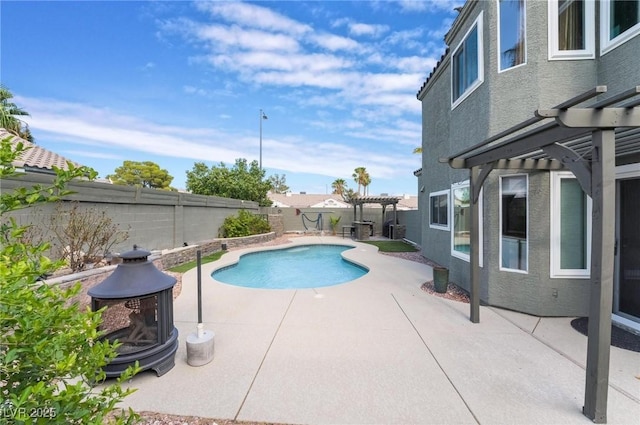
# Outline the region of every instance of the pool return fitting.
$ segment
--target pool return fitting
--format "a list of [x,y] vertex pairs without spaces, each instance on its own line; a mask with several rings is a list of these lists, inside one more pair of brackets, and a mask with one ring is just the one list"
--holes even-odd
[[198,322],[196,332],[188,335],[186,343],[187,345],[187,363],[191,366],[202,366],[209,363],[213,359],[214,353],[214,331],[204,330],[202,318],[202,290],[201,267],[201,251],[197,250],[196,254],[197,264],[197,289],[198,311]]

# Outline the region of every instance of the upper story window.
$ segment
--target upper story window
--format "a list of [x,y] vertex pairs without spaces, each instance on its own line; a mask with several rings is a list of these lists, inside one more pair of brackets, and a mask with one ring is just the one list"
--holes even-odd
[[499,0],[497,4],[499,20],[499,32],[498,37],[499,45],[498,49],[499,53],[498,61],[499,65],[499,71],[503,71],[526,63],[526,37],[525,0]]
[[549,59],[559,59],[563,60],[572,59],[593,59],[595,55],[595,2],[591,0],[550,0],[548,4],[549,22]]
[[483,29],[482,22],[483,13],[481,12],[472,26],[465,35],[463,41],[457,46],[452,55],[452,108],[454,108],[460,103],[483,82],[484,77],[483,68],[483,52],[482,33]]
[[640,0],[601,0],[601,19],[601,54],[604,54],[631,39],[640,33]]

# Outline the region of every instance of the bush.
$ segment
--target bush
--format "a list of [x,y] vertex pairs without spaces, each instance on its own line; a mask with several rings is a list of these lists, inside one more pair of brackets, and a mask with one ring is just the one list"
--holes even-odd
[[237,216],[228,216],[225,220],[220,230],[220,236],[224,238],[239,237],[249,236],[259,234],[267,233],[271,231],[271,228],[268,222],[263,218],[257,215],[251,213],[245,210],[240,210]]
[[[102,334],[98,330],[102,312],[92,312],[88,309],[82,311],[78,304],[70,301],[80,290],[80,284],[69,290],[63,290],[40,281],[40,277],[51,273],[61,266],[62,261],[53,262],[43,254],[49,249],[48,243],[32,244],[25,239],[26,227],[17,225],[15,220],[0,221],[0,417],[5,424],[102,424],[118,403],[134,390],[121,389],[120,382],[129,378],[137,371],[131,367],[117,382],[97,388],[96,383],[105,379],[102,367],[115,357],[117,345],[101,338]],[[77,168],[70,164],[67,171],[55,169],[57,175],[50,187],[20,188],[13,192],[4,191],[0,196],[0,220],[4,213],[40,203],[54,201],[71,192],[63,189],[67,182],[76,177],[95,176],[95,171],[83,167]],[[0,178],[14,175],[13,160],[26,150],[20,142],[14,146],[7,138],[0,142]],[[118,423],[128,423],[136,419],[136,415],[130,411],[112,419]]]

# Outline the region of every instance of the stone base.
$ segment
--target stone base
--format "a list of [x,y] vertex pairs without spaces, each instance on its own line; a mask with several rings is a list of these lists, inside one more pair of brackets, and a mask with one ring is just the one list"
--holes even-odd
[[214,332],[210,331],[204,330],[201,337],[199,338],[197,333],[189,334],[187,338],[187,363],[191,366],[201,366],[209,363],[213,359],[214,353]]

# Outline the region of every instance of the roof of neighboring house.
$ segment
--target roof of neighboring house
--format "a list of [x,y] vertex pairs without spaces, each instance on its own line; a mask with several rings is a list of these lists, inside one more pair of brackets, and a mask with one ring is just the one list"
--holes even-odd
[[340,195],[332,194],[292,194],[294,193],[281,194],[269,193],[268,195],[269,199],[273,201],[273,206],[276,207],[312,208],[321,208],[325,207],[332,208],[348,208],[352,206],[345,202]]
[[[340,195],[332,194],[295,194],[291,193],[283,194],[268,193],[269,199],[273,201],[273,207],[314,208],[350,208],[353,206],[344,201]],[[418,200],[417,196],[398,196],[397,209],[418,209]],[[382,207],[379,203],[366,204],[371,207]]]
[[53,166],[63,169],[67,169],[67,162],[71,162],[75,166],[79,167],[81,165],[47,149],[12,134],[3,128],[0,128],[0,140],[3,140],[10,136],[11,142],[15,145],[21,141],[24,146],[29,148],[24,152],[14,161],[13,165],[28,170],[39,172],[53,173]]

